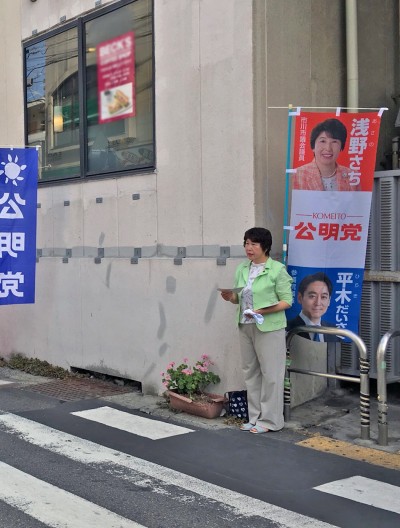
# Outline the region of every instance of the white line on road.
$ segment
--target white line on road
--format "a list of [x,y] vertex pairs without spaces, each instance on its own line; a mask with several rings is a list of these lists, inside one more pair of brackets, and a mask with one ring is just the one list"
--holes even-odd
[[100,423],[114,428],[145,437],[156,440],[182,434],[186,434],[195,431],[187,428],[130,414],[107,406],[104,406],[99,408],[76,412],[72,412],[71,414],[82,418]]
[[364,504],[396,513],[400,514],[400,487],[360,476],[355,476],[349,478],[331,482],[314,488],[319,491],[331,494],[355,501]]
[[53,528],[144,528],[143,526],[133,521],[124,518],[104,508],[43,481],[1,462],[0,463],[0,499],[30,516]]
[[[229,507],[238,515],[251,516],[259,516],[280,523],[281,528],[333,528],[330,524],[285,509],[268,503],[221,487],[181,473],[154,463],[100,445],[51,428],[16,415],[8,413],[0,416],[0,429],[17,436],[25,441],[83,464],[95,466],[108,473],[136,482],[139,475],[148,477],[166,485],[178,487],[181,491],[194,493]],[[121,474],[121,468],[125,468],[125,474]],[[154,485],[154,492],[158,491]]]

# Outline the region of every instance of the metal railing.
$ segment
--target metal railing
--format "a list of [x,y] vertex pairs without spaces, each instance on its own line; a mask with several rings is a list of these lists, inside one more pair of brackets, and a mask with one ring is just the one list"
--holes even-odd
[[388,446],[388,430],[387,413],[388,415],[387,394],[386,367],[385,355],[390,339],[400,336],[400,331],[394,330],[386,333],[381,339],[378,345],[376,354],[377,368],[377,383],[378,415],[378,445]]
[[[290,372],[294,372],[298,373],[342,380],[360,383],[360,410],[361,432],[361,439],[370,440],[370,401],[369,362],[366,346],[363,340],[356,334],[348,330],[333,327],[299,326],[289,331],[286,338],[287,348],[287,357],[285,377],[284,396],[284,414],[285,420],[290,420],[291,391]],[[300,333],[315,333],[333,335],[349,338],[357,347],[359,351],[360,361],[360,377],[353,377],[312,371],[294,368],[290,368],[290,346],[293,336]]]

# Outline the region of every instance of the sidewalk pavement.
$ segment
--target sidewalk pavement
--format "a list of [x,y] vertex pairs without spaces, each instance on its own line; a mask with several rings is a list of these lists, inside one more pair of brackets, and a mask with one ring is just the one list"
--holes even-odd
[[[388,396],[388,446],[378,446],[378,416],[376,395],[372,395],[371,400],[370,427],[370,440],[361,440],[361,427],[359,394],[353,388],[342,388],[334,390],[328,390],[320,397],[292,409],[290,413],[290,418],[285,424],[284,429],[273,437],[279,437],[283,440],[297,442],[310,437],[325,437],[363,447],[400,455],[400,386],[398,386],[398,395]],[[136,393],[102,398],[130,408],[137,409],[148,414],[162,417],[166,419],[173,419],[186,424],[191,423],[200,427],[214,428],[223,427],[238,427],[225,417],[210,420],[193,416],[183,413],[175,413],[169,409],[164,398]]]
[[[345,456],[346,446],[356,446],[357,457],[365,461],[367,452],[386,453],[396,455],[396,469],[400,469],[400,383],[394,383],[388,386],[388,446],[378,446],[378,411],[376,392],[374,388],[374,380],[371,381],[370,440],[361,440],[360,404],[358,386],[353,383],[335,390],[328,390],[320,397],[292,409],[290,413],[290,419],[286,422],[283,430],[273,436],[277,440],[299,443],[305,446],[332,452],[331,449],[338,449],[337,453]],[[236,428],[239,424],[225,416],[214,419],[206,419],[183,413],[177,413],[169,408],[164,396],[144,395],[133,388],[131,392],[99,397],[100,401],[112,403],[150,415],[176,421],[188,426],[192,425],[202,428]],[[0,389],[2,380],[14,383],[16,387],[31,385],[53,382],[56,380],[32,375],[5,367],[0,367]]]

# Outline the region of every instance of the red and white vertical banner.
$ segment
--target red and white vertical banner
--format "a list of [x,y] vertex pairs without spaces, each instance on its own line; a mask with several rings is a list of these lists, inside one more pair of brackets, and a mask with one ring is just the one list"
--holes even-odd
[[321,324],[358,332],[362,288],[375,165],[381,112],[343,113],[300,112],[296,117],[291,194],[291,210],[288,255],[288,272],[293,278],[294,305],[287,313],[288,320],[295,319],[302,309],[298,296],[298,286],[305,277],[320,272],[327,274],[332,287],[328,306],[322,314]]
[[135,116],[136,112],[135,83],[135,37],[134,32],[128,32],[110,40],[102,42],[96,47],[97,59],[98,96],[99,116],[99,123],[104,123]]

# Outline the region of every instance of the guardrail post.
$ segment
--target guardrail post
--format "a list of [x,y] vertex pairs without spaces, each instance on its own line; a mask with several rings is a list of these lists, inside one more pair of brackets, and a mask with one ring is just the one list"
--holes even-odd
[[[348,330],[331,327],[300,326],[290,330],[287,335],[287,354],[285,378],[284,393],[284,414],[285,420],[289,420],[290,414],[291,392],[290,371],[300,373],[350,381],[360,383],[360,403],[361,439],[370,439],[370,397],[369,374],[369,363],[367,351],[365,344],[359,336]],[[294,334],[307,333],[320,333],[341,336],[349,338],[358,348],[360,357],[360,378],[308,371],[297,369],[290,369],[290,345]]]
[[[336,342],[327,342],[327,372],[330,374],[336,374],[337,365],[336,362],[337,353],[340,348],[340,343]],[[333,389],[338,389],[338,380],[335,378],[328,378],[328,388]]]
[[360,408],[361,430],[361,439],[370,439],[370,404],[369,381],[369,363],[368,359],[362,358],[360,356]]
[[386,363],[385,358],[387,347],[391,338],[398,336],[400,336],[400,331],[388,331],[381,339],[378,345],[376,357],[377,366],[378,414],[378,445],[388,446],[388,424],[387,417],[388,413],[387,396],[386,369]]
[[285,369],[284,388],[284,420],[287,421],[290,419],[291,395],[291,386],[290,373],[289,369],[291,362],[289,344],[290,346],[290,340],[287,344],[286,365]]

